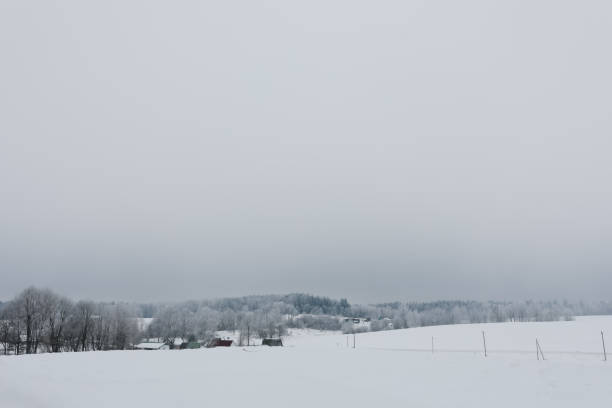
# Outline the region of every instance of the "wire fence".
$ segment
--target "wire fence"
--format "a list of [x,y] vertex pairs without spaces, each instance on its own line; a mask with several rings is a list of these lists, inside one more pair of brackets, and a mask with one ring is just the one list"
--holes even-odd
[[[535,348],[530,350],[528,349],[492,349],[487,347],[486,336],[484,330],[482,333],[482,348],[436,348],[435,345],[434,337],[431,338],[431,348],[415,348],[367,346],[358,346],[357,338],[353,333],[352,344],[352,349],[358,348],[369,350],[373,350],[397,352],[408,352],[433,354],[438,353],[458,353],[481,354],[485,357],[489,357],[491,355],[500,354],[533,355],[535,350],[536,360],[547,360],[544,356],[544,352],[538,338],[535,338]],[[605,343],[605,336],[603,331],[601,331],[601,341],[602,351],[564,350],[547,350],[546,355],[561,356],[599,356],[603,362],[607,362],[607,353]],[[349,347],[348,335],[347,337],[347,347]]]

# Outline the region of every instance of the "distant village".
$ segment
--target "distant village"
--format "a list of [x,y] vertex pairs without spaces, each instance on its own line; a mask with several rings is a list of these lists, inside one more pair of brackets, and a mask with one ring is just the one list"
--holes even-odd
[[[275,338],[247,339],[247,344],[240,344],[240,336],[233,333],[224,333],[225,337],[214,337],[208,340],[202,340],[175,338],[171,343],[161,338],[144,338],[143,341],[133,346],[133,350],[174,350],[197,349],[203,347],[207,348],[228,347],[235,345],[246,346],[267,346],[274,347],[283,346],[283,342],[281,337]],[[345,333],[357,333],[370,331],[371,323],[371,318],[338,317],[338,321],[341,322]],[[393,324],[390,318],[383,318],[384,323],[388,329],[393,329]],[[301,315],[293,316],[285,315],[286,319],[296,318],[315,317],[315,315]],[[146,329],[147,323],[146,319],[142,319],[139,323],[140,327]]]

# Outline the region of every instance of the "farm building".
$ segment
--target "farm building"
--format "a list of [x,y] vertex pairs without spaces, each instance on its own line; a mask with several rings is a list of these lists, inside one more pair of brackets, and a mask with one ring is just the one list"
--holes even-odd
[[215,338],[211,340],[206,344],[207,349],[208,348],[221,347],[229,347],[232,345],[233,341],[234,340],[228,339]]
[[340,317],[341,321],[343,325],[343,330],[367,331],[370,329],[371,322],[370,318],[346,317]]
[[262,347],[263,345],[270,346],[283,346],[282,340],[279,338],[267,338],[262,340]]

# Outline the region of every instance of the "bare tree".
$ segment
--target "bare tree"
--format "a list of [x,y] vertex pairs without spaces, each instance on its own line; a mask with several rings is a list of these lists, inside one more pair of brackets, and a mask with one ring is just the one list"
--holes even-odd
[[53,312],[48,316],[49,326],[49,342],[52,352],[60,352],[62,349],[64,331],[68,320],[74,309],[73,303],[67,298],[57,296],[55,302]]
[[19,294],[14,301],[17,307],[18,317],[24,321],[26,338],[26,354],[35,353],[38,342],[38,338],[37,337],[42,318],[41,313],[41,291],[34,287],[29,287]]
[[121,350],[126,349],[131,342],[135,339],[138,331],[136,320],[130,317],[130,314],[126,307],[118,305],[115,307],[112,324],[112,348]]
[[87,350],[87,342],[91,334],[90,332],[92,325],[93,318],[92,317],[94,312],[95,306],[94,302],[88,301],[78,301],[75,307],[75,322],[78,329],[78,345],[81,349],[81,351]]

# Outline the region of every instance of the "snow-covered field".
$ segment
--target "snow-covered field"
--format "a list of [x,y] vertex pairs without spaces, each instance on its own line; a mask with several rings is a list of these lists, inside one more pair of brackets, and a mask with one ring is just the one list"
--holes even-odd
[[[490,355],[506,353],[515,354],[529,354],[528,358],[536,358],[535,339],[538,339],[546,358],[559,359],[558,355],[570,355],[572,359],[583,355],[595,354],[596,359],[602,355],[601,331],[607,332],[612,346],[612,316],[578,316],[575,321],[469,324],[425,327],[402,330],[395,330],[356,334],[356,348],[380,349],[399,351],[419,351],[431,353],[431,345],[433,336],[435,352],[483,352],[483,343],[482,332],[484,331],[488,350]],[[346,347],[348,337],[349,347],[353,346],[353,335],[317,335],[315,331],[310,335],[299,334],[287,338],[286,344],[298,347]]]
[[[203,407],[207,406],[244,407],[325,407],[330,406],[365,407],[575,407],[585,405],[604,407],[612,405],[612,361],[602,362],[601,331],[607,332],[612,349],[612,317],[584,317],[571,322],[518,323],[442,326],[360,334],[356,335],[356,348],[352,349],[352,338],[344,335],[300,331],[285,339],[285,348],[240,347],[175,351],[132,351],[50,354],[0,357],[0,408],[63,407]],[[547,361],[536,361],[535,337],[538,337]],[[485,358],[482,351],[482,330],[485,331],[489,355]],[[434,354],[430,351],[432,335],[434,339]]]

